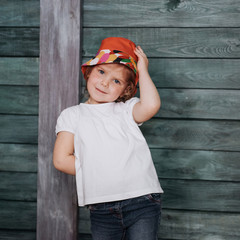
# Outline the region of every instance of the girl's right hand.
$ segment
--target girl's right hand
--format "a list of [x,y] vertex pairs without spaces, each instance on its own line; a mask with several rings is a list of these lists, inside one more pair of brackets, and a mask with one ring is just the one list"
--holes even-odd
[[138,58],[137,67],[137,69],[140,75],[142,71],[147,71],[148,73],[148,63],[149,63],[148,59],[146,55],[140,46],[137,46],[134,51]]

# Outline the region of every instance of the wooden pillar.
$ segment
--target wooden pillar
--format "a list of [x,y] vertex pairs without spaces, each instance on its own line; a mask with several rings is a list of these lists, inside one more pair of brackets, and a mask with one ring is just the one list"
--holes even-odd
[[52,155],[55,139],[55,128],[57,117],[64,108],[78,104],[80,88],[79,76],[81,47],[81,0],[41,0],[40,27],[40,69],[39,92],[39,135],[38,142],[39,146],[38,155],[38,188],[37,211],[37,240],[68,240],[77,239],[77,202],[75,180],[73,176],[67,175],[58,171],[53,167],[52,160]]

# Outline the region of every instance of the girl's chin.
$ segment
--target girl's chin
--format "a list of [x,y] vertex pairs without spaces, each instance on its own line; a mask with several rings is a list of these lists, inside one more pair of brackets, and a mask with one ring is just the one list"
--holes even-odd
[[113,102],[118,98],[108,98],[110,97],[106,98],[105,96],[105,98],[101,96],[95,96],[91,98],[90,97],[90,101],[98,103],[106,103]]

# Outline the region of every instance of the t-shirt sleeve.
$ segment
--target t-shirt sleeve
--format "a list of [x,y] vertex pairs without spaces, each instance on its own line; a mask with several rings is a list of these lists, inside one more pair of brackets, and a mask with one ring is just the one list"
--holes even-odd
[[144,123],[139,123],[137,124],[134,119],[133,116],[133,109],[134,105],[140,101],[140,99],[136,97],[134,97],[130,99],[125,102],[125,104],[127,108],[128,115],[132,121],[138,125],[139,126],[140,126]]
[[57,134],[62,131],[66,131],[74,134],[75,133],[77,118],[76,111],[76,107],[71,107],[62,111],[59,117],[58,117],[56,126],[55,130],[56,134]]

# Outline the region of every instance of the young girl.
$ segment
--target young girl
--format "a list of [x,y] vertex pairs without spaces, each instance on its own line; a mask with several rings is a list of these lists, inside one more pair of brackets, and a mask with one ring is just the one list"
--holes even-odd
[[[69,174],[76,175],[78,202],[79,206],[88,206],[90,212],[92,236],[94,240],[156,240],[161,211],[161,197],[162,189],[159,183],[148,146],[138,126],[153,117],[160,108],[160,99],[157,90],[148,73],[148,59],[140,46],[136,47],[133,42],[125,38],[111,37],[103,40],[96,57],[81,66],[86,81],[89,99],[84,103],[65,109],[58,118],[56,129],[57,136],[53,156],[53,162],[56,169]],[[139,80],[140,98],[133,97],[136,92],[136,85]]]

